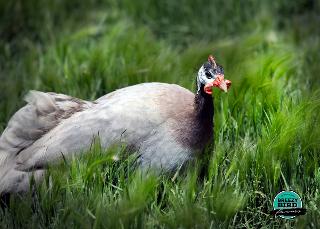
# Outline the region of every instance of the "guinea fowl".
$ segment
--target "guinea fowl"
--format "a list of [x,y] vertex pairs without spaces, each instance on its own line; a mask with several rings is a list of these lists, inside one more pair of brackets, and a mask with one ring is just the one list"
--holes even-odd
[[0,193],[14,193],[28,191],[30,178],[34,177],[36,182],[41,180],[47,166],[62,159],[89,149],[94,138],[99,136],[102,148],[107,148],[119,142],[124,142],[138,154],[138,163],[142,168],[151,167],[166,172],[175,170],[199,154],[210,141],[213,135],[213,108],[212,87],[217,87],[226,92],[232,82],[224,79],[224,72],[222,66],[218,65],[213,57],[209,56],[208,61],[202,65],[198,72],[197,79],[197,90],[196,94],[175,84],[157,83],[145,83],[127,87],[110,93],[92,102],[82,100],[61,94],[32,91],[25,97],[27,104],[13,115],[0,138]]

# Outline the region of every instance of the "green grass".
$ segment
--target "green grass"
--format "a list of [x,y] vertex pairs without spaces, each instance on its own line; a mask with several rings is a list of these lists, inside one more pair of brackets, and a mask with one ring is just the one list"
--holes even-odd
[[[288,228],[292,227],[305,228],[320,225],[320,168],[320,93],[319,89],[320,55],[320,35],[318,14],[320,6],[316,1],[253,1],[183,1],[178,4],[171,1],[91,1],[83,2],[74,1],[54,1],[47,3],[32,1],[0,2],[0,133],[11,116],[23,104],[22,97],[31,89],[59,92],[90,100],[122,87],[148,81],[176,83],[194,91],[197,70],[211,52],[215,55],[219,63],[224,66],[226,77],[234,82],[228,95],[214,90],[215,104],[215,148],[207,150],[208,158],[204,158],[175,178],[150,174],[142,174],[134,168],[133,157],[114,162],[111,155],[118,153],[127,154],[121,146],[107,150],[99,148],[99,141],[83,156],[50,169],[46,178],[37,191],[22,198],[11,196],[10,207],[0,210],[1,227],[8,228],[143,228],[163,227],[168,228],[210,227],[215,228]],[[269,216],[274,196],[282,190],[295,190],[302,198],[308,214],[289,221]]]

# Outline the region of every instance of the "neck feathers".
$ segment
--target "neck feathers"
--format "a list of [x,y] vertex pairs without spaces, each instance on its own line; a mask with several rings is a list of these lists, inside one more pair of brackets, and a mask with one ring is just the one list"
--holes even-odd
[[199,149],[202,149],[208,142],[212,141],[213,133],[213,118],[214,112],[213,99],[211,95],[206,94],[203,90],[203,86],[201,86],[200,92],[195,95],[194,104],[194,114],[195,114],[193,122],[193,126],[194,146]]
[[204,86],[202,84],[200,91],[195,95],[194,106],[196,117],[202,120],[205,119],[210,119],[212,122],[213,120],[214,109],[213,104],[213,100],[212,96],[205,93],[203,89]]

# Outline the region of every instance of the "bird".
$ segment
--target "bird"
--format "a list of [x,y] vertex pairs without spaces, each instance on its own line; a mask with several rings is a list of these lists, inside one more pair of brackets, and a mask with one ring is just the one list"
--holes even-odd
[[209,55],[208,60],[199,68],[196,79],[196,89],[195,93],[178,85],[158,82],[143,83],[116,90],[105,95],[94,101],[87,101],[66,95],[49,92],[31,91],[24,97],[27,104],[15,113],[9,121],[0,138],[0,194],[7,193],[23,193],[29,191],[31,178],[38,183],[42,180],[49,165],[76,156],[89,149],[94,139],[99,136],[101,146],[106,149],[111,146],[118,143],[125,143],[137,156],[137,164],[142,168],[152,168],[159,171],[172,172],[200,155],[204,148],[213,141],[213,122],[214,108],[212,92],[214,86],[227,93],[232,81],[224,79],[224,68],[218,64],[213,56]]

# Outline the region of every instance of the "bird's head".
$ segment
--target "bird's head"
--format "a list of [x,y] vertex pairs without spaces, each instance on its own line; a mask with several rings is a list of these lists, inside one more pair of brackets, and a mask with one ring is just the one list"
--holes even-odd
[[212,88],[215,87],[220,88],[222,91],[227,92],[227,91],[231,85],[231,81],[229,80],[225,80],[224,77],[224,70],[222,66],[216,63],[215,58],[211,55],[209,55],[208,60],[207,62],[202,65],[198,72],[197,79],[197,93],[198,93],[202,90],[206,93],[211,95],[212,93]]

